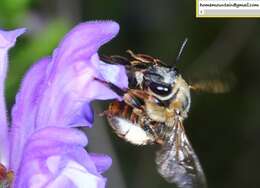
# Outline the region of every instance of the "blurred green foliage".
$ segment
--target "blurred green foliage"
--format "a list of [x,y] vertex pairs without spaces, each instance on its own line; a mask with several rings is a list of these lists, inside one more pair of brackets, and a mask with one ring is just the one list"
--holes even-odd
[[11,27],[19,25],[22,23],[24,18],[25,18],[27,10],[30,8],[30,2],[31,4],[32,0],[1,0],[0,3],[0,23],[2,27]]
[[[59,41],[69,29],[69,22],[61,18],[56,17],[46,22],[46,24],[43,20],[43,25],[36,25],[41,28],[35,31],[31,31],[30,22],[26,33],[21,37],[19,39],[14,49],[11,49],[9,61],[10,61],[8,78],[6,85],[6,91],[7,101],[9,108],[14,101],[14,97],[19,86],[21,80],[23,76],[29,67],[35,62],[41,58],[47,55],[51,55],[52,51],[57,45]],[[27,23],[26,22],[31,20],[32,15],[29,14],[32,9],[33,5],[33,0],[0,0],[0,22],[1,28],[10,29],[21,27],[26,27]]]

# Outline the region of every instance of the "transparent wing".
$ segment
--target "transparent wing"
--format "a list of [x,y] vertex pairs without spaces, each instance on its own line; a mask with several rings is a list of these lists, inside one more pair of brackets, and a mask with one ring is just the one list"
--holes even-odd
[[191,84],[190,88],[195,91],[201,91],[211,93],[226,93],[230,91],[234,86],[234,81],[233,83],[229,82],[224,82],[220,80],[206,80],[202,81],[196,82],[192,84]]
[[180,121],[174,125],[173,129],[162,148],[162,149],[157,152],[156,157],[157,170],[167,181],[171,183],[175,183],[179,188],[206,188],[207,186],[205,176],[202,169],[198,159],[186,135],[183,127]]
[[[211,93],[226,93],[232,90],[236,85],[237,81],[236,82],[236,77],[231,73],[227,73],[224,75],[219,74],[217,75],[209,75],[208,74],[207,79],[203,80],[199,79],[194,77],[194,78],[188,81],[192,90],[197,91],[201,91]],[[205,74],[204,77],[205,78],[206,78]]]

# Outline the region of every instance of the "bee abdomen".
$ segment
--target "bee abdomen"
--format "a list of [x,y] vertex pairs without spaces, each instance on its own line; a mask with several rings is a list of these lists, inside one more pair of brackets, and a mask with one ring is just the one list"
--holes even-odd
[[149,135],[145,130],[141,128],[139,124],[135,124],[130,121],[130,120],[122,118],[117,116],[113,116],[108,118],[110,125],[115,131],[115,132],[118,136],[123,138],[127,141],[133,144],[138,145],[146,145],[146,144],[154,142],[154,138],[150,136]]

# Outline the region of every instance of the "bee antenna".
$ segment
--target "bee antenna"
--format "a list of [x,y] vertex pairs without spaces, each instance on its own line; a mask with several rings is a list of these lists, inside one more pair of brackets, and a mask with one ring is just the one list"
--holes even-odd
[[178,64],[180,60],[180,56],[181,56],[185,46],[186,46],[187,42],[188,42],[188,38],[185,38],[182,44],[177,57],[176,60],[175,64]]

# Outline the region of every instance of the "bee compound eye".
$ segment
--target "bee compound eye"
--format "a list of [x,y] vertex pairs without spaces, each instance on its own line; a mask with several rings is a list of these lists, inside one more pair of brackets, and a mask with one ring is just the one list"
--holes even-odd
[[170,95],[172,91],[172,87],[170,85],[166,85],[160,84],[153,82],[152,81],[149,85],[149,87],[151,90],[153,92],[158,95],[165,96],[169,95],[169,93]]

